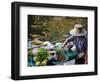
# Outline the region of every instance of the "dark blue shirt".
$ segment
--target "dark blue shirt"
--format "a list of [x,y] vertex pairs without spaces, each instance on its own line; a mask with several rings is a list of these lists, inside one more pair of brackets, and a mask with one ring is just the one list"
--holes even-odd
[[76,47],[76,50],[78,54],[82,52],[86,52],[87,50],[87,37],[84,35],[80,36],[71,36],[71,38],[69,38],[67,42],[73,41]]

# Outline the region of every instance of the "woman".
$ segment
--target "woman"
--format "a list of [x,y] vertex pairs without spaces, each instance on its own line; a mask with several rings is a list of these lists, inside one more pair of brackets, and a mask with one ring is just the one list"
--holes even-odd
[[85,30],[84,30],[82,25],[80,24],[75,24],[73,29],[69,32],[70,36],[67,38],[62,47],[66,47],[64,46],[69,42],[73,42],[76,48],[77,56],[75,63],[78,64],[84,64],[84,56],[86,55],[87,49],[87,34]]

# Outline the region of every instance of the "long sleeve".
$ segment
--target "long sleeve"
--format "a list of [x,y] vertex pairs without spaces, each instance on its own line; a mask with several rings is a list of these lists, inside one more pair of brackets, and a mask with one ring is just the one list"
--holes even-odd
[[63,48],[68,42],[74,41],[74,36],[71,36],[67,38],[63,44]]

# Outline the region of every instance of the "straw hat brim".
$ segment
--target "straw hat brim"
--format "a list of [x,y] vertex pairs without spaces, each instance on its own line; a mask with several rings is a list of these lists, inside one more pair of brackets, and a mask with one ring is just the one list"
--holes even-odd
[[77,32],[77,29],[73,28],[75,29],[70,30],[70,34],[74,36],[81,36],[86,35],[86,30],[82,29],[82,32],[81,33]]

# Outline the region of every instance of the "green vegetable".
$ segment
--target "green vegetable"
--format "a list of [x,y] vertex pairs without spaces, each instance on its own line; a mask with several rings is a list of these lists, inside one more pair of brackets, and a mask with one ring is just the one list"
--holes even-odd
[[28,56],[33,56],[32,48],[31,48],[29,49],[28,50]]
[[[46,65],[48,60],[48,56],[50,55],[48,51],[49,50],[47,50],[43,48],[39,48],[38,51],[37,55],[36,56],[35,58],[34,56],[34,62],[35,60],[36,64],[36,65],[40,66],[41,64],[41,66]],[[37,63],[37,62],[41,62],[39,63]]]

